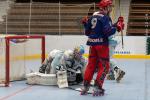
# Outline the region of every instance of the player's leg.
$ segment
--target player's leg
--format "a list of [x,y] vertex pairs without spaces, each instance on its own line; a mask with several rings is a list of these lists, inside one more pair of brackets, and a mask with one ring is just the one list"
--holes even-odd
[[115,80],[114,69],[115,65],[116,65],[112,59],[110,59],[110,68],[108,74],[106,75],[106,79],[111,80]]
[[89,90],[91,79],[92,81],[93,76],[96,66],[97,62],[97,58],[96,51],[94,46],[91,46],[90,48],[88,62],[88,66],[87,64],[86,69],[84,75],[84,79],[83,83],[84,85],[81,92],[81,95],[83,95],[87,94],[88,89]]
[[124,76],[125,75],[125,71],[124,71],[117,66],[115,67],[114,68],[114,72],[116,81],[119,83]]
[[61,61],[62,61],[63,52],[58,52],[60,53],[57,53],[53,59],[53,61],[51,63],[51,67],[50,74],[56,74],[57,69],[58,70],[62,70],[63,68]]
[[108,74],[109,68],[109,50],[108,46],[98,46],[97,49],[98,53],[97,51],[98,55],[98,61],[99,59],[98,64],[98,71],[95,83],[95,88],[93,92],[93,96],[100,96],[104,95],[104,92],[103,85],[107,72]]
[[101,60],[98,65],[99,65],[98,75],[97,75],[95,83],[93,92],[93,96],[103,96],[104,94],[104,89],[102,88],[103,86],[104,81],[107,73],[108,73],[109,68],[109,64],[108,60]]
[[42,73],[49,73],[50,71],[51,63],[53,59],[51,58],[53,57],[48,56],[50,57],[46,58],[39,69],[39,72]]

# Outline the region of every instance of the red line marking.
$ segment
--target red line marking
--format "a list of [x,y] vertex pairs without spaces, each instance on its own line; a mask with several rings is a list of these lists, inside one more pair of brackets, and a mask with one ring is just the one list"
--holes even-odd
[[32,85],[27,87],[26,87],[13,93],[1,98],[0,99],[1,100],[5,100],[13,96],[17,95],[17,94],[29,89],[33,86]]

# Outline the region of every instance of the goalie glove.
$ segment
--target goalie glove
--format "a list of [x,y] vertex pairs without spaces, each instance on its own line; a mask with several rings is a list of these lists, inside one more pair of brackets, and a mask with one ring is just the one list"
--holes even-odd
[[65,70],[63,66],[62,65],[60,66],[56,66],[56,70],[59,71],[64,71]]

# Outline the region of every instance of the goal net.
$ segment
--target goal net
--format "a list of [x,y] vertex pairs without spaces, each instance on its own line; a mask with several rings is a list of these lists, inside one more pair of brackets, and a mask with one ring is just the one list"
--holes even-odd
[[38,69],[43,61],[44,61],[45,57],[45,37],[40,35],[28,35],[30,36],[24,35],[19,35],[15,36],[0,36],[0,85],[3,86],[9,86],[10,81],[20,80],[25,79],[25,75],[28,73],[30,73],[32,71],[38,71]]

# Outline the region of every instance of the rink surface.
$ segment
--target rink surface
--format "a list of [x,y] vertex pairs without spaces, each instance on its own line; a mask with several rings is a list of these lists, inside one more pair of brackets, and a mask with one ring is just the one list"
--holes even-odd
[[[106,91],[105,95],[101,97],[94,97],[90,94],[83,96],[77,91],[71,90],[66,88],[62,89],[60,89],[56,86],[48,86],[32,85],[28,85],[27,86],[26,81],[21,81],[11,82],[11,86],[9,87],[0,87],[0,100],[150,100],[150,77],[147,76],[150,76],[150,60],[132,59],[117,59],[118,65],[119,66],[126,72],[126,74],[124,78],[121,82],[122,83],[116,83],[115,81],[105,80],[104,87]],[[36,65],[33,60],[30,64],[32,65]]]

